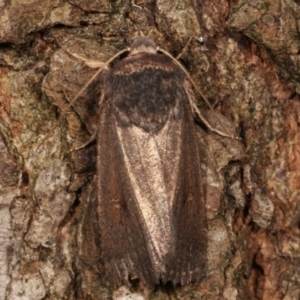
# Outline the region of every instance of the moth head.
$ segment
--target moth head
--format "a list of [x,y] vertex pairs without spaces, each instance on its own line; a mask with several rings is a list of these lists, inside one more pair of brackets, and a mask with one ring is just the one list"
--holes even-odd
[[135,54],[144,52],[145,53],[157,53],[158,47],[152,40],[146,37],[139,37],[135,39],[131,45],[130,50],[130,55],[134,55]]

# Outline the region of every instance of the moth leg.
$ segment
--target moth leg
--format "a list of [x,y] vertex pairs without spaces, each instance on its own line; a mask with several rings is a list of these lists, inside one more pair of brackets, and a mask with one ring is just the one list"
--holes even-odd
[[105,63],[106,62],[95,60],[93,60],[77,54],[72,52],[67,49],[62,48],[63,52],[64,51],[75,58],[82,61],[89,67],[93,69],[98,69],[102,67]]
[[189,45],[194,37],[192,36],[191,36],[188,41],[187,41],[185,45],[181,51],[175,58],[177,60],[179,60],[181,56],[185,53]]
[[184,84],[186,93],[187,93],[189,103],[193,113],[202,123],[206,125],[207,128],[211,131],[216,133],[221,136],[233,139],[240,140],[241,140],[241,138],[224,132],[213,127],[209,122],[202,114],[196,103],[193,92],[192,93],[191,87],[188,82],[187,80]]
[[186,51],[188,47],[193,39],[197,40],[200,44],[201,45],[200,48],[201,51],[208,51],[208,50],[204,44],[205,38],[201,37],[191,36],[188,40],[183,48],[179,54],[175,57],[178,61],[181,57]]
[[98,128],[92,135],[88,141],[81,145],[68,151],[67,153],[71,153],[78,150],[85,148],[92,143],[96,141],[96,139],[98,132]]
[[224,133],[224,132],[217,129],[211,126],[209,122],[206,119],[201,113],[199,109],[196,104],[192,101],[190,101],[190,103],[192,110],[197,117],[202,121],[209,130],[216,133],[221,136],[233,139],[240,140],[241,140],[241,138],[236,136]]

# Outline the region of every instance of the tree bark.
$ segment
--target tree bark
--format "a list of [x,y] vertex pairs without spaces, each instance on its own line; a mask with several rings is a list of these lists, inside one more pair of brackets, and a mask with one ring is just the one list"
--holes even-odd
[[[0,225],[0,299],[231,299],[300,299],[299,227],[300,147],[299,119],[300,61],[300,4],[294,0],[252,1],[199,0],[115,1],[102,0],[36,1],[0,1]],[[242,142],[218,136],[200,124],[198,134],[203,166],[208,232],[207,268],[199,285],[189,285],[172,289],[162,286],[153,289],[139,285],[115,289],[95,267],[99,259],[97,246],[99,237],[93,230],[94,215],[93,202],[97,195],[94,182],[97,175],[95,168],[96,151],[95,143],[88,143],[97,127],[102,80],[100,74],[70,107],[70,102],[96,71],[89,66],[105,62],[139,35],[147,36],[175,56],[181,52],[190,37],[195,37],[179,59],[215,110],[208,111],[202,97],[197,97],[199,106],[212,126],[230,132],[237,130]]]

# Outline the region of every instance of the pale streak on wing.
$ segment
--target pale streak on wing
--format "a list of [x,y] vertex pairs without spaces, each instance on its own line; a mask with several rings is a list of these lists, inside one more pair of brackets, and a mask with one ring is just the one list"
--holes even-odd
[[152,259],[158,272],[164,271],[164,267],[162,263],[169,250],[172,243],[172,228],[171,209],[173,204],[179,169],[181,141],[181,129],[182,123],[180,120],[174,121],[169,120],[159,132],[154,134],[149,133],[140,128],[135,126],[121,127],[117,127],[117,131],[122,147],[126,167],[133,189],[138,206],[144,219],[149,236],[148,244],[150,248],[149,250],[153,255]]

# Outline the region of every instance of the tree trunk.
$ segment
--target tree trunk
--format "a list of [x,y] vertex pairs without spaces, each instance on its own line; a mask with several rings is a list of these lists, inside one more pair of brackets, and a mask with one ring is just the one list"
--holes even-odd
[[[170,299],[300,299],[299,203],[300,171],[300,104],[299,100],[300,78],[299,1],[287,0],[260,1],[186,0],[131,1],[83,0],[7,1],[0,2],[0,153],[0,220],[1,224],[0,247],[0,299]],[[93,205],[97,192],[95,185],[96,172],[95,167],[96,151],[95,142],[88,143],[97,127],[101,89],[101,74],[91,83],[74,103],[68,105],[95,72],[90,66],[105,62],[139,35],[146,35],[174,56],[179,55],[190,37],[194,37],[179,59],[215,110],[208,111],[202,98],[198,96],[198,104],[211,125],[232,132],[234,126],[242,141],[220,137],[200,124],[198,132],[203,169],[208,230],[207,270],[203,270],[203,279],[199,285],[192,284],[180,287],[159,286],[154,289],[139,284],[115,289],[96,267],[99,260],[97,244],[102,243],[94,229],[95,213]]]

